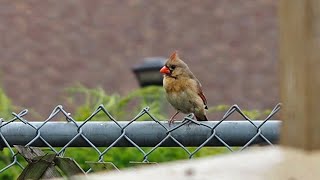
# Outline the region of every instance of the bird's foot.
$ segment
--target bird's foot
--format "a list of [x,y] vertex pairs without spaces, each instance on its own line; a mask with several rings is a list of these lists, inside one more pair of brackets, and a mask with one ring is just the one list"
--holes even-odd
[[194,123],[190,120],[185,118],[182,122],[183,123],[185,123],[189,128],[190,124]]
[[193,122],[189,120],[189,121],[185,124],[189,127]]
[[171,123],[172,125],[175,120],[174,118],[178,113],[179,115],[179,111],[177,111],[170,119],[168,122],[170,128]]
[[172,124],[173,124],[175,120],[176,119],[172,119],[168,120],[168,122],[169,128],[171,125]]

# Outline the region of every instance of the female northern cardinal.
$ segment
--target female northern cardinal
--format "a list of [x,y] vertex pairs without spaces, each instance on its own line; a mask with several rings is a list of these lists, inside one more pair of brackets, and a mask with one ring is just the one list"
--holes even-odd
[[187,114],[193,113],[198,121],[207,121],[207,118],[205,114],[205,109],[207,109],[207,101],[202,91],[200,82],[198,80],[193,74],[190,70],[186,63],[181,60],[178,55],[176,50],[169,58],[161,69],[160,72],[164,75],[163,82],[163,86],[166,92],[166,96],[169,103],[178,111],[169,119],[169,125],[174,122],[174,117],[180,112]]

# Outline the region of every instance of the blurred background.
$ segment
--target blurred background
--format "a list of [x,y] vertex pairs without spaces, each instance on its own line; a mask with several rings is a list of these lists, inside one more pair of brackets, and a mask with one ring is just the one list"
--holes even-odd
[[[240,1],[222,0],[155,1],[141,0],[67,0],[63,1],[51,0],[46,1],[38,0],[0,0],[0,115],[6,121],[12,118],[11,111],[17,112],[25,108],[31,110],[26,119],[30,121],[45,119],[56,105],[61,104],[78,121],[86,119],[99,104],[103,104],[117,120],[131,120],[143,107],[150,106],[152,115],[161,120],[167,119],[175,111],[165,100],[162,86],[150,86],[142,88],[133,70],[145,80],[154,77],[162,79],[159,70],[162,64],[158,62],[144,64],[146,59],[166,59],[174,50],[178,50],[180,56],[188,65],[201,82],[208,101],[209,111],[208,119],[219,120],[223,116],[215,114],[223,112],[233,104],[238,104],[250,118],[255,119],[265,116],[279,102],[278,87],[278,69],[277,65],[278,53],[277,0],[244,0]],[[112,148],[104,157],[104,162],[112,162],[119,168],[133,166],[129,162],[143,160],[143,155],[137,148]],[[149,158],[150,162],[163,162],[189,158],[188,154],[181,148],[164,148],[156,149]],[[85,171],[90,168],[86,161],[98,160],[98,153],[93,148],[68,148],[64,156],[75,158]],[[226,147],[204,147],[194,157],[200,157],[230,152]],[[17,165],[0,175],[0,179],[16,179],[22,171]],[[11,163],[13,154],[6,148],[0,156],[0,170]],[[104,114],[99,114],[94,120],[108,120]],[[149,116],[143,116],[138,120],[150,120]],[[149,72],[145,71],[149,65],[153,66]],[[196,147],[188,147],[191,153]],[[56,116],[57,120],[65,120],[65,117],[61,118]],[[143,148],[146,153],[152,148]]]
[[178,50],[180,56],[188,65],[201,82],[210,107],[222,104],[238,104],[241,108],[252,109],[269,109],[279,102],[277,68],[277,38],[278,34],[276,14],[276,0],[238,1],[217,0],[161,1],[133,0],[91,0],[41,1],[37,0],[23,1],[0,0],[0,74],[1,84],[12,103],[20,107],[35,109],[38,118],[47,116],[57,104],[68,105],[64,90],[79,83],[88,88],[94,88],[101,87],[105,92],[125,95],[140,86],[132,71],[133,67],[142,62],[144,58],[153,57],[168,57],[174,50]]

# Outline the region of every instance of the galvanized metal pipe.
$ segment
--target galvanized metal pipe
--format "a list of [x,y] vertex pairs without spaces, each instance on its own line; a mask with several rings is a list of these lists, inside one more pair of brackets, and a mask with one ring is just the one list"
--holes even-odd
[[[154,121],[143,121],[139,122],[134,122],[125,128],[125,135],[128,137],[140,147],[154,147],[168,135],[167,130]],[[224,121],[215,128],[216,135],[222,139],[230,146],[242,146],[248,142],[253,137],[257,134],[258,130],[248,121],[231,120],[229,121]],[[109,146],[120,137],[123,132],[121,128],[117,126],[114,122],[106,121],[87,122],[82,128],[82,134],[90,140],[96,147],[104,147]],[[42,138],[49,142],[52,147],[62,147],[65,145],[78,134],[78,128],[71,122],[48,122],[39,130]],[[185,125],[171,132],[171,136],[175,138],[182,144],[187,147],[198,146],[208,139],[212,134],[212,130],[204,126],[193,124]],[[35,129],[28,125],[21,122],[13,122],[0,128],[0,132],[10,145],[25,145],[36,137],[37,133]],[[262,134],[272,143],[277,143],[279,136],[279,129],[281,121],[275,120],[268,120],[261,128]],[[68,147],[86,147],[91,146],[79,135]],[[114,147],[129,147],[133,145],[123,136],[120,141]],[[206,146],[225,146],[215,137],[207,143]],[[160,145],[164,147],[173,147],[178,146],[174,141],[169,138]],[[30,145],[33,146],[46,147],[47,145],[39,139]],[[220,122],[218,121],[204,122],[211,127]],[[257,137],[253,144],[264,142],[263,138]],[[38,128],[44,122],[29,122]],[[119,121],[118,123],[123,127],[130,122],[127,121]],[[263,121],[251,121],[258,127]],[[4,141],[0,138],[0,146],[5,147]],[[176,122],[169,129],[174,127],[181,122]],[[160,122],[163,124],[168,128],[167,122]],[[78,125],[82,124],[79,121]]]

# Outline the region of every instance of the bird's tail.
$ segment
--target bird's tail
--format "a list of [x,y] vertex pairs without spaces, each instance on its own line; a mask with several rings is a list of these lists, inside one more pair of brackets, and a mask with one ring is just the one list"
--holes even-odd
[[207,117],[205,116],[207,115],[204,115],[200,116],[195,116],[198,122],[199,121],[208,121]]

